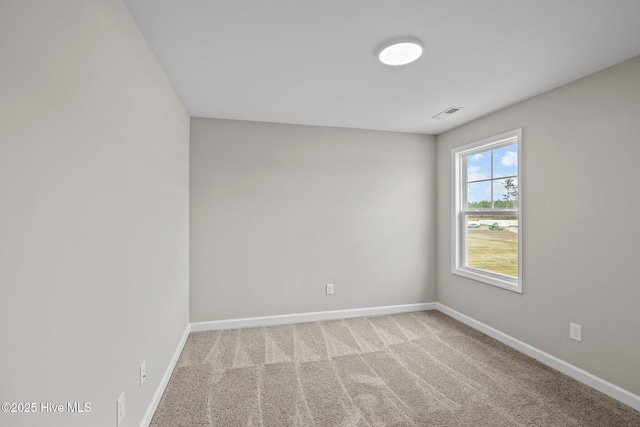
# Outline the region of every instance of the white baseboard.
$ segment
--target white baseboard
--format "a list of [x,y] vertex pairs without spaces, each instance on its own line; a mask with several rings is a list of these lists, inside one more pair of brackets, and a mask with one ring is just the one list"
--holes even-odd
[[640,396],[630,392],[590,373],[508,335],[448,307],[440,303],[436,303],[436,309],[441,312],[497,340],[522,353],[527,355],[552,368],[633,408],[640,411]]
[[236,319],[191,323],[191,331],[194,332],[220,330],[253,327],[261,327],[295,323],[299,323],[348,318],[409,312],[418,311],[432,310],[436,309],[436,303],[424,303],[400,305],[352,309],[282,315],[280,315]]
[[152,399],[140,425],[140,427],[148,427],[151,421],[168,383],[170,379],[181,353],[185,345],[190,332],[190,325],[188,324],[169,364]]

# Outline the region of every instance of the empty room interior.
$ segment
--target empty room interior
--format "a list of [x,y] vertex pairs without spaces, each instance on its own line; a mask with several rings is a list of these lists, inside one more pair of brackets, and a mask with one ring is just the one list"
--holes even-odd
[[640,283],[637,269],[640,228],[633,219],[639,211],[640,111],[640,2],[627,0],[347,1],[95,0],[0,0],[0,403],[0,426],[27,426],[640,426]]

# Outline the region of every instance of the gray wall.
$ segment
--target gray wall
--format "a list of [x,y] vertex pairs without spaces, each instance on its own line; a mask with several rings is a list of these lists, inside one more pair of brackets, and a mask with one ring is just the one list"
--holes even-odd
[[[640,341],[637,336],[640,329],[640,289],[637,270],[640,229],[635,220],[640,206],[637,175],[640,156],[640,56],[438,136],[437,140],[438,182],[438,301],[450,307],[637,394],[640,394]],[[451,148],[519,127],[523,127],[524,180],[522,184],[524,209],[523,213],[524,295],[518,294],[452,275],[450,271],[450,201],[451,187],[450,152]],[[569,321],[583,325],[583,343],[568,339]]]
[[[427,302],[435,301],[435,146],[433,137],[422,135],[207,119],[191,119],[191,289],[190,312],[192,322],[248,317]],[[326,283],[335,284],[335,296],[325,296]]]
[[[0,274],[0,402],[91,402],[93,411],[83,414],[0,414],[0,426],[116,426],[116,398],[126,390],[126,426],[138,426],[188,324],[188,156],[189,118],[121,0],[63,0],[57,1],[3,0],[0,9]],[[147,360],[148,380],[140,389],[138,369],[142,360]]]

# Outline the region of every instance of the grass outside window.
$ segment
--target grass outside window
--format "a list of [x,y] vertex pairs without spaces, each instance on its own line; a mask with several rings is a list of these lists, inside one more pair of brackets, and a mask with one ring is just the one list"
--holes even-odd
[[467,266],[497,273],[513,277],[518,277],[518,235],[517,230],[493,230],[480,228],[468,230],[467,239]]

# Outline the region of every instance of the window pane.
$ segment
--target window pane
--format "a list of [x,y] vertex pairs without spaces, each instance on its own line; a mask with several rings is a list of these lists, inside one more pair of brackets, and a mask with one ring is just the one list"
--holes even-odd
[[490,151],[481,153],[473,154],[466,157],[467,161],[467,182],[489,179],[491,179],[491,158]]
[[502,177],[515,176],[518,174],[518,148],[517,144],[507,146],[493,150],[493,178],[498,178]]
[[472,183],[467,184],[467,208],[472,209],[487,209],[491,208],[491,181]]
[[518,277],[518,217],[503,215],[466,215],[467,233],[467,258],[466,266],[513,277]]
[[493,188],[494,208],[518,208],[518,182],[517,178],[506,178],[493,181]]

